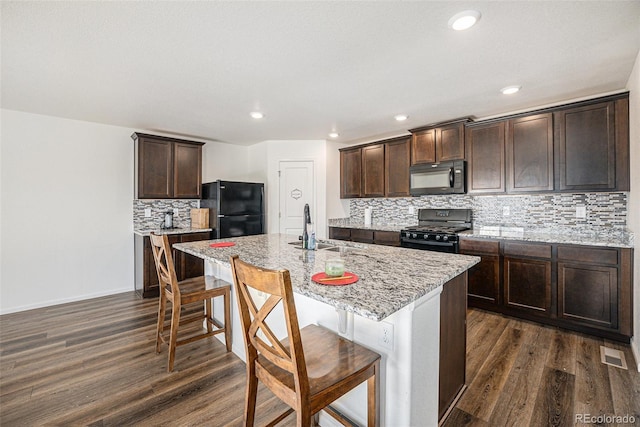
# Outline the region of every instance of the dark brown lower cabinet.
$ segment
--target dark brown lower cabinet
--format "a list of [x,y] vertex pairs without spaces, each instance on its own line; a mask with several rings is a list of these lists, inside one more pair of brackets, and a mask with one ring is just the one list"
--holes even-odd
[[575,264],[560,262],[558,266],[558,293],[560,317],[593,326],[613,329],[617,328],[618,323],[616,306],[618,297],[617,292],[618,282],[617,267],[598,266],[583,264]]
[[440,363],[439,370],[439,403],[438,407],[439,419],[443,418],[447,411],[455,402],[464,390],[466,381],[466,313],[467,273],[465,272],[446,283],[440,296],[440,350],[439,359]]
[[530,259],[523,259],[504,257],[504,305],[511,310],[522,311],[537,315],[547,316],[551,316],[551,261]]
[[500,303],[500,250],[498,241],[475,240],[469,239],[460,239],[460,252],[463,254],[481,256],[481,261],[469,270],[468,279],[468,305],[472,307],[491,309],[496,309]]
[[[134,241],[135,275],[135,289],[139,296],[144,298],[155,297],[159,296],[159,283],[149,237],[147,236],[135,235]],[[174,249],[172,251],[178,280],[183,280],[189,278],[200,276],[204,274],[204,260]],[[173,234],[168,236],[169,244],[172,245],[176,243],[208,240],[210,237],[208,232],[201,233]]]
[[329,239],[352,241],[362,243],[376,244],[390,246],[400,246],[400,233],[392,231],[382,231],[366,229],[335,227],[329,227]]
[[335,227],[329,227],[329,238],[331,239],[340,240],[344,240],[349,241],[351,238],[351,229],[349,228]]
[[627,296],[623,298],[619,291],[625,293],[626,285],[620,276],[625,276],[625,267],[624,258],[626,253],[614,249],[602,248],[579,248],[561,245],[558,249],[558,309],[560,318],[597,328],[612,329],[619,329],[619,314],[626,314]]
[[355,229],[351,229],[351,241],[363,243],[374,243],[374,232],[371,230]]
[[469,270],[468,291],[468,306],[476,307],[615,340],[629,342],[632,335],[633,301],[632,289],[633,279],[632,265],[633,249],[521,242],[512,241],[460,238],[461,253],[480,256],[483,261]]

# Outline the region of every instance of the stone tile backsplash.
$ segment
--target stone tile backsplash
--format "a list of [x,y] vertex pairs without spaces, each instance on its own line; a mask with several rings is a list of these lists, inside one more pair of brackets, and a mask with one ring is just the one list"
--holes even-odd
[[[564,232],[579,231],[590,231],[595,228],[606,227],[625,229],[627,221],[627,207],[628,193],[558,193],[550,194],[477,196],[467,195],[441,195],[400,198],[350,199],[350,213],[353,220],[363,219],[365,207],[372,207],[372,222],[380,224],[412,224],[417,222],[417,208],[469,208],[473,210],[473,228],[484,226],[499,226],[554,229]],[[576,218],[576,206],[584,206],[586,210],[586,218]],[[409,207],[415,207],[416,213],[409,214]]]
[[[164,213],[176,209],[178,213],[174,214],[173,221],[175,227],[186,228],[190,227],[191,223],[190,209],[199,207],[200,200],[196,199],[164,199],[142,200],[138,199],[133,201],[133,215],[134,229],[138,230],[145,229],[158,229],[164,222]],[[145,209],[151,209],[151,217],[145,217]]]

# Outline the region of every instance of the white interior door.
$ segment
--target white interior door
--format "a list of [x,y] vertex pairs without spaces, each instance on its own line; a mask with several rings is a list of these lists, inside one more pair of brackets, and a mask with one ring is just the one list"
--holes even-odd
[[302,235],[303,229],[303,221],[304,205],[309,204],[312,222],[315,224],[315,219],[314,215],[315,211],[314,161],[280,161],[279,166],[280,181],[279,186],[279,232],[286,234]]

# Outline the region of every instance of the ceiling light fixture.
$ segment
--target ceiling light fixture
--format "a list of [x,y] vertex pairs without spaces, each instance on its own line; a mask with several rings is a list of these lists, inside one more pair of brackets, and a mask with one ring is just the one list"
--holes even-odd
[[330,134],[329,132],[329,137],[331,138],[335,138],[339,137],[339,134],[336,132],[331,132]]
[[515,85],[511,86],[508,86],[501,89],[502,94],[507,95],[509,95],[517,93],[521,88],[521,86]]
[[453,16],[448,22],[449,27],[457,31],[465,30],[471,27],[480,19],[481,15],[479,11],[473,10],[465,10]]
[[401,114],[394,116],[394,118],[397,121],[404,121],[408,119],[408,116],[403,114]]
[[261,112],[255,111],[250,113],[250,116],[255,119],[262,119],[264,116],[265,115]]

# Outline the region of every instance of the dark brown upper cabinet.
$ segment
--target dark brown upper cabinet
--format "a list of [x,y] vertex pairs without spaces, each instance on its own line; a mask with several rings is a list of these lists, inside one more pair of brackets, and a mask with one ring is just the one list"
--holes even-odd
[[359,146],[340,150],[340,198],[371,197],[392,197],[409,196],[410,137],[400,137]]
[[362,150],[361,146],[356,148],[344,149],[340,150],[340,198],[356,198],[362,196]]
[[554,189],[553,172],[554,165],[553,160],[553,119],[551,113],[522,117],[509,120],[507,126],[506,151],[506,192],[529,192],[550,191]]
[[554,113],[556,161],[556,189],[562,191],[607,191],[612,190],[629,191],[629,136],[628,97],[565,109]]
[[462,119],[457,121],[439,125],[409,130],[412,134],[411,143],[411,165],[464,159],[465,154],[464,145],[465,141],[464,134],[465,130],[464,123],[470,119]]
[[362,178],[363,186],[362,193],[363,197],[385,197],[385,148],[384,144],[368,145],[362,148]]
[[467,185],[468,193],[497,193],[505,191],[505,149],[506,121],[499,121],[486,124],[469,126],[465,130],[467,169]]
[[385,193],[387,197],[409,197],[409,178],[410,156],[410,145],[411,139],[407,137],[398,140],[386,142],[385,145]]
[[190,199],[197,199],[201,197],[202,153],[202,147],[204,143],[139,133],[135,133],[131,136],[135,142],[135,180],[136,198],[143,199],[183,198]]

